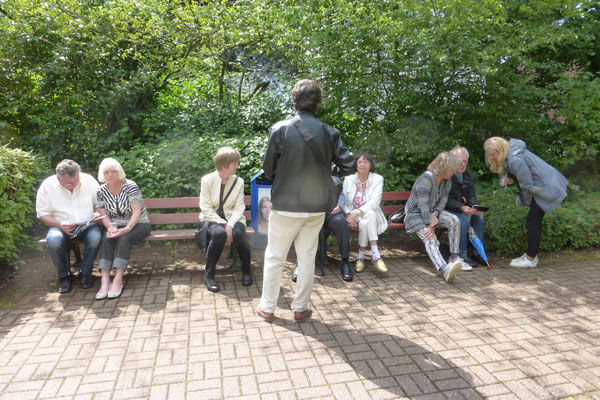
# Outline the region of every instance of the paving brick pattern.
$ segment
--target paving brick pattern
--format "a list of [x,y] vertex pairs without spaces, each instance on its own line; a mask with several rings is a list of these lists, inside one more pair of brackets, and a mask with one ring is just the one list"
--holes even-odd
[[435,275],[427,260],[421,255],[389,252],[385,254],[390,272],[380,276],[370,267],[349,284],[341,280],[336,266],[328,268],[324,277],[317,278],[312,298],[313,316],[307,322],[296,324],[289,308],[295,287],[289,279],[292,263],[284,273],[282,294],[274,323],[268,324],[255,314],[262,282],[262,266],[254,267],[255,284],[248,288],[241,286],[241,272],[221,269],[216,275],[223,291],[213,295],[203,285],[202,264],[168,263],[153,260],[142,267],[129,268],[122,297],[116,300],[94,301],[98,281],[92,290],[81,290],[75,283],[73,292],[58,296],[50,267],[47,275],[48,285],[27,290],[11,308],[0,310],[0,399],[405,399],[549,399],[553,398],[600,399],[600,262],[597,255],[579,260],[576,256],[542,260],[539,269],[511,269],[503,265],[461,273],[451,286]]

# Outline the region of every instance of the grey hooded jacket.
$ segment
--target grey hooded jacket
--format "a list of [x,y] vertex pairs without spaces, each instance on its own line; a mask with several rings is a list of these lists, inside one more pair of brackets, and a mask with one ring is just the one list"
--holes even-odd
[[[567,197],[567,180],[560,172],[537,156],[526,149],[526,144],[522,140],[511,138],[509,152],[503,165],[507,172],[516,177],[519,183],[524,203],[529,206],[533,197],[543,211],[547,213],[551,212]],[[530,191],[535,186],[542,189],[536,195]]]

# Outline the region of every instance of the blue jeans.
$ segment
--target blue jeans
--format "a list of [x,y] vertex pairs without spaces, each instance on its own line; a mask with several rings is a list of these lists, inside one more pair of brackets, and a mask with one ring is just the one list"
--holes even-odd
[[[69,275],[69,266],[67,265],[68,253],[68,244],[71,239],[69,235],[65,233],[59,228],[52,227],[48,231],[46,238],[50,256],[56,268],[58,277],[62,278]],[[98,252],[101,239],[101,230],[96,224],[92,224],[72,240],[83,240],[84,244],[84,248],[82,262],[80,268],[81,273],[87,275],[92,273],[93,264]]]
[[469,243],[468,232],[470,226],[473,226],[474,229],[481,242],[484,243],[484,215],[476,215],[466,214],[462,212],[458,212],[447,210],[458,217],[460,222],[460,239],[459,250],[460,254],[467,253],[468,243]]

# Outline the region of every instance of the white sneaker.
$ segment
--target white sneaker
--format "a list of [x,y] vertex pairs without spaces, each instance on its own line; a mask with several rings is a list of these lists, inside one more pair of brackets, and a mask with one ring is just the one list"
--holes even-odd
[[443,270],[443,274],[445,281],[449,283],[453,281],[455,277],[461,269],[463,264],[460,259],[451,262],[447,264],[445,268]]
[[537,267],[538,263],[538,257],[536,256],[534,260],[529,260],[526,255],[527,254],[524,254],[520,257],[516,258],[511,261],[509,265],[512,267],[529,268]]
[[462,264],[461,270],[464,271],[470,271],[473,269],[471,265],[470,265],[465,261],[463,257],[458,257],[454,260],[450,259],[448,263],[452,263],[452,261],[460,261]]

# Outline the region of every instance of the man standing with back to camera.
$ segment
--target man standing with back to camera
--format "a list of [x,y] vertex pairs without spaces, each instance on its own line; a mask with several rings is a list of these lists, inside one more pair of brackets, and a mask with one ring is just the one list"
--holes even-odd
[[[319,232],[323,224],[325,213],[331,209],[335,203],[335,190],[331,175],[340,176],[350,175],[354,167],[354,158],[342,141],[338,131],[316,118],[315,112],[322,100],[322,92],[318,82],[308,79],[304,79],[297,82],[291,94],[293,104],[297,114],[294,118],[278,122],[271,129],[263,166],[264,171],[267,177],[274,180],[272,188],[272,212],[269,220],[268,243],[265,253],[263,287],[263,292],[256,312],[269,323],[273,320],[280,289],[281,274],[290,246],[294,243],[298,261],[298,273],[295,298],[291,305],[295,321],[300,322],[310,317],[312,312],[308,305],[313,286],[315,263]],[[331,170],[332,161],[336,166]]]

